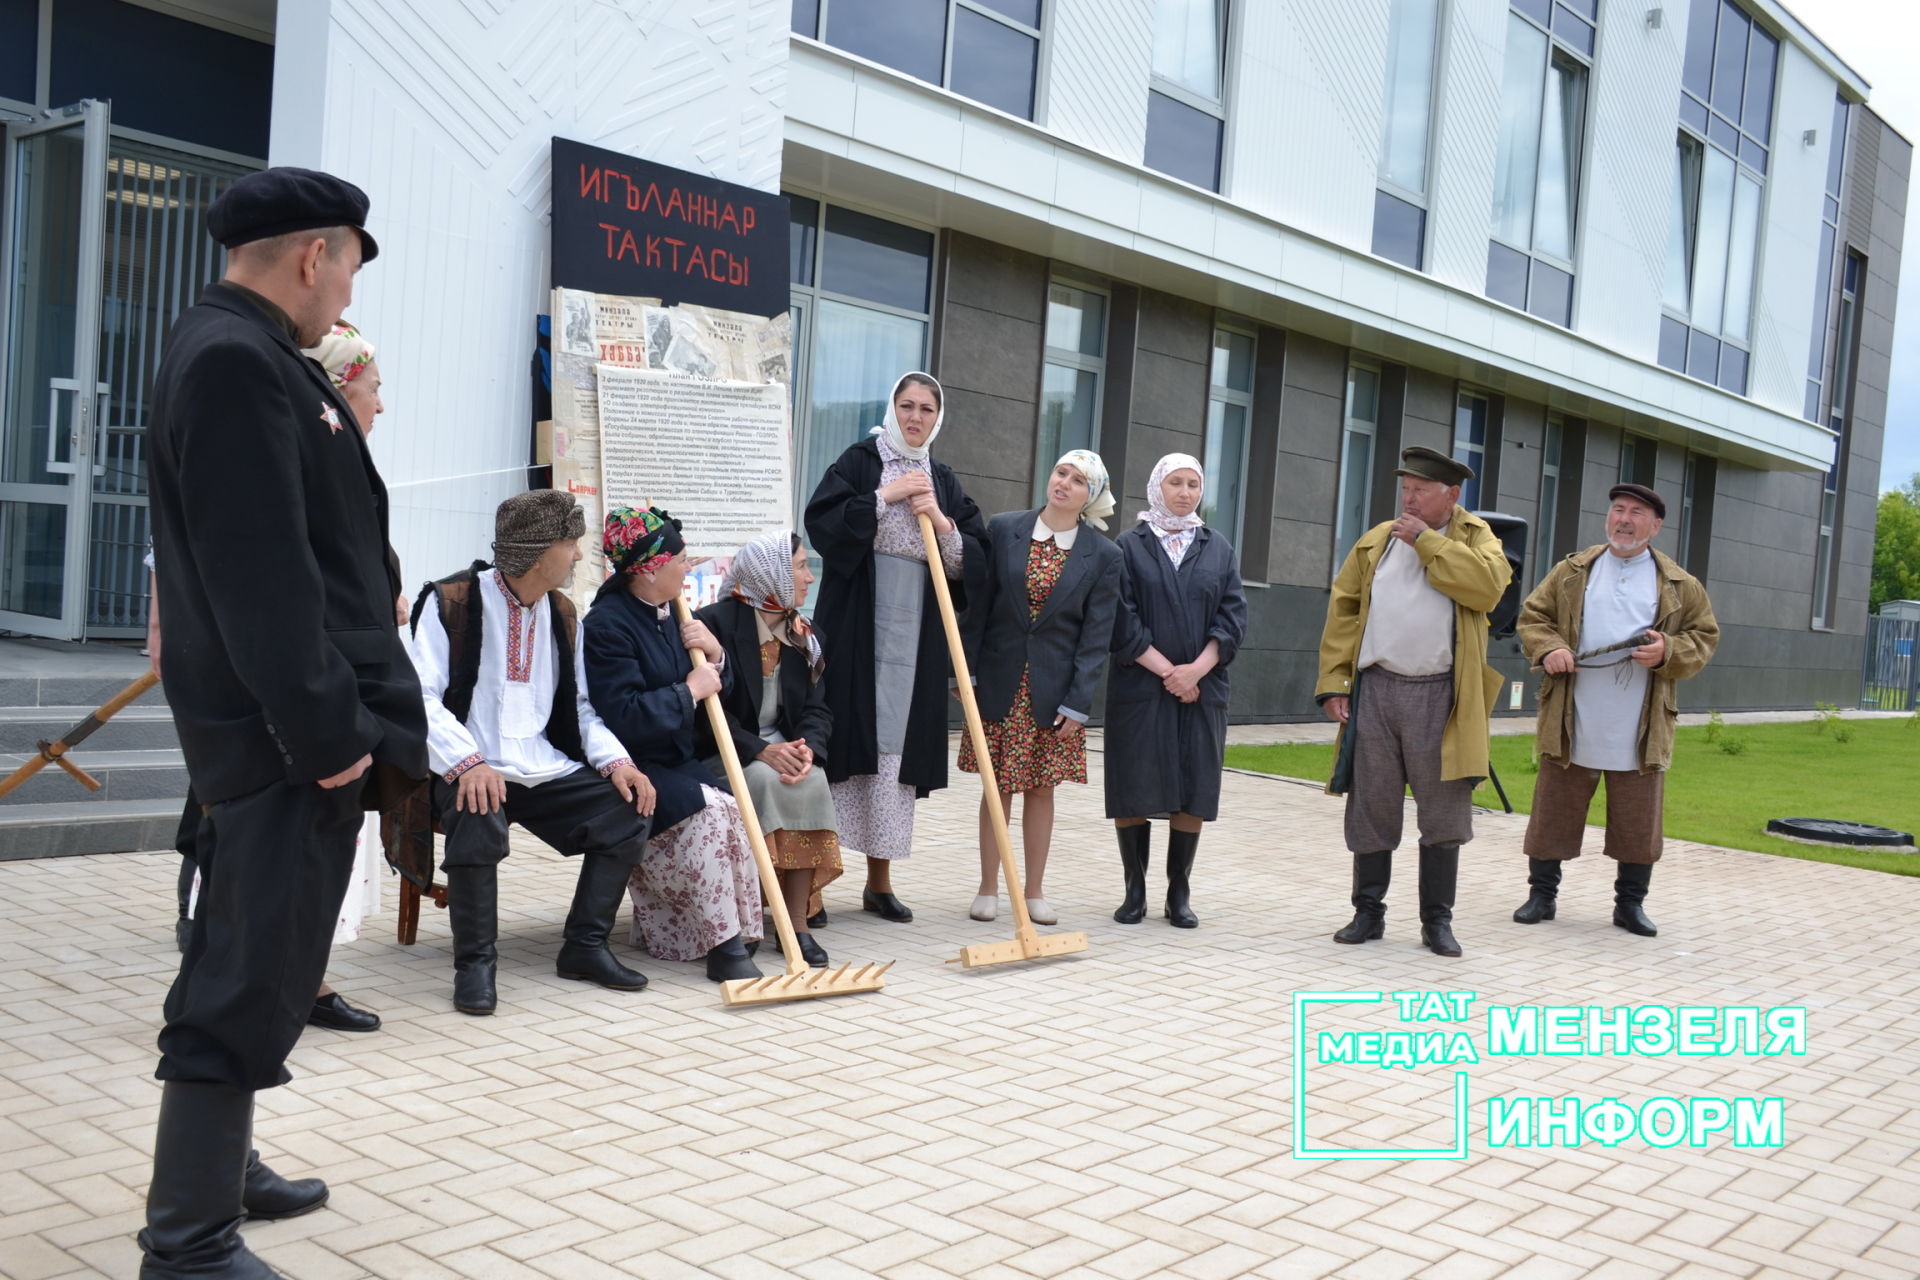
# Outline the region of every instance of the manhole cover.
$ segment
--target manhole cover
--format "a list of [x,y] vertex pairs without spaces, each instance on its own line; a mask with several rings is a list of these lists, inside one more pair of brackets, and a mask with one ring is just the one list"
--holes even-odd
[[1790,839],[1817,844],[1865,848],[1896,849],[1914,849],[1913,834],[1881,826],[1843,820],[1795,817],[1769,820],[1767,832]]

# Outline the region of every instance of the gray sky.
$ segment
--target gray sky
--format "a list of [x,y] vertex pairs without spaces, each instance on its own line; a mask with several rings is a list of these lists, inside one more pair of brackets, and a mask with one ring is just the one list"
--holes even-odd
[[[1823,41],[1872,85],[1868,104],[1907,139],[1920,145],[1920,77],[1915,74],[1916,55],[1920,53],[1920,14],[1910,0],[1791,0],[1789,7]],[[1913,230],[1913,208],[1909,203],[1909,227],[1903,254],[1884,453],[1880,481],[1882,490],[1901,486],[1920,469],[1920,239]]]

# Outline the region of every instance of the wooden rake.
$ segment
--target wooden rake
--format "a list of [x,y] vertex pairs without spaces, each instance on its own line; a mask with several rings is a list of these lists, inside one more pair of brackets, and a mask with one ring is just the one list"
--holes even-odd
[[1016,937],[1011,941],[964,946],[957,961],[968,969],[1003,963],[1068,954],[1086,950],[1089,942],[1084,931],[1038,935],[1025,904],[1019,873],[1014,860],[1004,810],[943,566],[938,541],[929,515],[920,512],[918,519],[938,604],[946,632],[957,689],[963,705],[967,729],[975,751],[983,791],[1008,892],[1016,920]]
[[159,679],[150,669],[57,739],[37,743],[38,753],[0,782],[0,796],[5,796],[48,764],[55,764],[91,791],[100,791],[102,784],[66,757],[67,753],[101,727],[113,716],[156,684]]
[[[786,963],[786,973],[753,979],[734,979],[721,984],[723,1003],[728,1006],[751,1005],[883,990],[884,976],[894,963],[870,963],[857,969],[847,963],[838,970],[812,969],[801,956],[792,923],[718,694],[702,699],[752,849]],[[675,598],[676,615],[683,624],[691,616],[684,598]],[[689,648],[695,668],[707,665],[705,654],[697,648]]]

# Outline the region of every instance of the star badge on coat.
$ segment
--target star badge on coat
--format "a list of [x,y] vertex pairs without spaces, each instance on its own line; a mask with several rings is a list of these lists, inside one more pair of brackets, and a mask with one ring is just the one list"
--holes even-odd
[[341,430],[343,425],[337,412],[333,406],[323,401],[321,405],[321,417],[333,433],[337,433]]

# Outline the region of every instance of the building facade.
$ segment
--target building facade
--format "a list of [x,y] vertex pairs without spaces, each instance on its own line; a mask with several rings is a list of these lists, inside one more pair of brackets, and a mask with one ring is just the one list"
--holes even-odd
[[[1773,0],[1680,0],[1629,9],[1600,0],[716,0],[707,3],[325,0],[0,0],[0,112],[7,124],[6,469],[0,472],[0,626],[106,635],[139,621],[126,550],[141,541],[140,369],[186,289],[153,284],[154,260],[186,279],[213,264],[175,260],[209,191],[261,160],[328,167],[369,189],[384,255],[363,277],[354,316],[379,345],[391,409],[372,442],[396,495],[396,541],[412,578],[448,571],[484,547],[492,504],[527,481],[532,318],[544,305],[548,139],[559,134],[790,196],[796,493],[879,418],[885,390],[904,368],[930,369],[950,390],[941,451],[986,511],[1026,506],[1059,451],[1089,445],[1105,455],[1130,516],[1156,457],[1177,448],[1207,461],[1209,520],[1239,546],[1250,593],[1250,639],[1235,670],[1237,719],[1309,717],[1317,638],[1331,579],[1353,538],[1392,511],[1398,450],[1421,443],[1467,458],[1480,474],[1464,501],[1527,520],[1522,581],[1530,586],[1557,557],[1600,540],[1607,489],[1622,477],[1656,485],[1670,502],[1659,546],[1707,581],[1725,632],[1719,661],[1682,692],[1692,708],[1770,707],[1856,700],[1911,146],[1866,107],[1867,84]],[[255,68],[197,107],[134,91],[175,61],[133,56],[134,34],[216,68]],[[97,255],[85,233],[52,259],[48,188],[106,214]],[[97,415],[87,503],[62,502],[87,478],[80,420]],[[79,367],[106,369],[95,406],[79,395]],[[1495,662],[1518,681],[1526,670],[1510,642],[1495,642]],[[71,262],[72,285],[51,280],[47,261]]]

